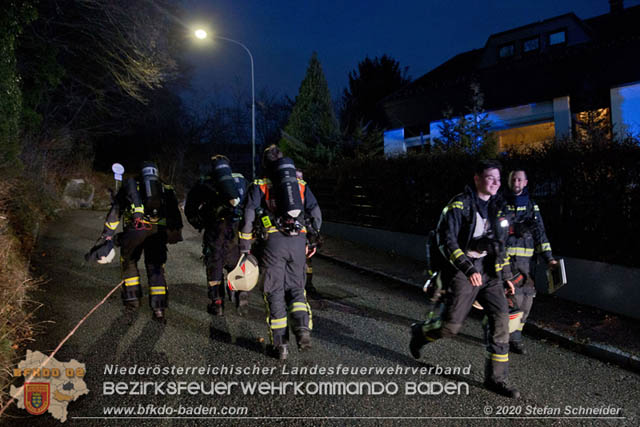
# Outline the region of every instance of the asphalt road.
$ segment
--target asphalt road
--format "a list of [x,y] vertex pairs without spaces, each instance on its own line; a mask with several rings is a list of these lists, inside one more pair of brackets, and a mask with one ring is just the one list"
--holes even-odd
[[[136,315],[125,312],[116,293],[82,325],[55,357],[62,362],[75,359],[87,366],[86,380],[90,393],[69,404],[67,425],[415,425],[639,425],[640,376],[541,341],[526,340],[528,356],[511,355],[511,382],[519,387],[524,397],[516,402],[496,395],[482,388],[484,356],[479,320],[468,319],[459,338],[439,341],[425,347],[420,362],[408,355],[408,326],[422,315],[423,305],[416,291],[317,258],[314,262],[314,281],[323,296],[310,302],[313,310],[313,350],[299,354],[293,346],[286,365],[264,355],[264,341],[268,340],[262,295],[257,288],[250,296],[250,315],[243,319],[230,308],[224,317],[214,318],[207,313],[206,281],[200,257],[200,236],[187,226],[182,243],[170,246],[166,268],[170,297],[166,326],[152,321],[147,297]],[[83,257],[101,230],[104,212],[72,211],[44,228],[33,264],[36,272],[50,279],[33,298],[44,302],[39,318],[54,321],[29,349],[47,352],[54,348],[85,314],[121,280],[118,261],[106,266],[85,263]],[[33,417],[14,407],[7,425],[60,425],[49,414]],[[203,372],[153,374],[153,369],[202,368]],[[151,369],[149,373],[121,374],[107,372],[115,367]],[[169,394],[169,384],[178,382],[201,389],[182,390],[180,394]],[[134,383],[151,382],[144,394],[129,394]],[[125,382],[127,394],[110,394],[116,382]],[[440,373],[438,369],[467,368],[469,373]],[[262,392],[241,389],[262,382]],[[134,408],[131,415],[104,412]],[[202,410],[215,407],[217,415],[202,415]],[[410,392],[417,382],[423,394]],[[233,369],[262,372],[218,372]],[[146,295],[146,277],[142,269],[143,287]],[[295,373],[300,368],[308,368],[311,372]],[[233,418],[219,411],[236,412]],[[388,368],[386,372],[376,372],[375,368]],[[609,414],[590,415],[593,410]],[[335,372],[347,367],[348,373]],[[290,383],[284,390],[281,383]]]

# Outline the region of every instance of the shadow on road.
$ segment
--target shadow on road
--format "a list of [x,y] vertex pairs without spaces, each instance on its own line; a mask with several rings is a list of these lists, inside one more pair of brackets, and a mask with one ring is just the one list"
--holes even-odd
[[[114,319],[110,325],[106,328],[106,332],[100,336],[88,350],[88,355],[97,355],[96,359],[108,364],[127,362],[127,364],[135,363],[148,362],[156,364],[168,363],[168,359],[164,353],[159,353],[154,351],[156,343],[160,340],[164,333],[166,325],[164,323],[153,320],[147,311],[142,307],[137,310],[131,310],[122,308],[120,315]],[[114,343],[120,343],[128,332],[143,316],[147,318],[141,331],[122,353],[121,357],[114,360],[115,352]]]
[[[357,352],[367,353],[375,357],[382,358],[398,365],[411,366],[420,365],[418,366],[436,369],[433,365],[419,361],[408,355],[408,351],[409,335],[407,330],[407,345],[399,349],[404,352],[395,351],[385,347],[363,340],[349,336],[354,333],[352,329],[340,323],[325,317],[314,315],[314,326],[313,334],[316,338],[330,342],[339,346],[347,347]],[[465,382],[472,386],[484,389],[483,384],[465,376],[453,375],[446,375],[442,374],[441,377],[452,380],[461,382]],[[476,338],[465,335],[460,341],[468,341],[473,342]],[[474,341],[474,348],[478,346]]]
[[232,344],[237,346],[259,354],[265,354],[265,348],[263,344],[259,342],[257,338],[253,339],[243,336],[237,336],[231,333],[226,318],[214,318],[211,322],[209,329],[210,333],[209,335],[212,340],[228,344]]

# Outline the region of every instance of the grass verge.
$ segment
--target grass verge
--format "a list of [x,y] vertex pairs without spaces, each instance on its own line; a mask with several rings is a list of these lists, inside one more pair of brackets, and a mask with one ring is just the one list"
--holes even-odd
[[52,216],[56,205],[51,197],[47,197],[34,181],[25,178],[5,177],[0,188],[0,408],[10,399],[8,393],[12,367],[22,355],[27,344],[33,341],[38,329],[34,316],[40,304],[29,299],[28,295],[42,283],[41,279],[32,277],[29,270],[29,256],[36,242],[39,225],[42,221]]

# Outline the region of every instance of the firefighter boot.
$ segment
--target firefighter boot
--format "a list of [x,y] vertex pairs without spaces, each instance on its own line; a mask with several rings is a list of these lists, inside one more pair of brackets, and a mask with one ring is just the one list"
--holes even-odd
[[[419,359],[420,357],[420,350],[424,345],[441,337],[441,333],[440,330],[442,326],[442,320],[431,307],[427,314],[425,321],[415,323],[411,325],[411,331],[410,352],[414,358]],[[431,336],[427,338],[427,333]]]
[[266,349],[266,355],[280,360],[287,360],[289,352],[288,349],[288,344],[269,344]]
[[239,316],[241,316],[245,317],[248,315],[249,301],[249,296],[248,292],[241,291],[237,291],[236,293],[237,303],[237,312]]
[[125,301],[123,302],[124,306],[127,310],[133,311],[137,310],[140,305],[140,303],[139,299],[134,299],[136,300],[131,300]]
[[525,349],[522,340],[522,330],[516,330],[510,334],[510,343],[509,341],[510,352],[523,355],[527,353]]
[[225,290],[221,285],[222,281],[208,281],[208,296],[211,301],[208,306],[207,311],[211,314],[215,316],[224,316],[224,304]]
[[508,386],[506,382],[508,370],[508,361],[499,361],[491,359],[500,357],[503,355],[495,355],[491,354],[485,361],[485,377],[484,386],[489,390],[503,396],[516,399],[520,398],[520,392],[513,386]]
[[208,304],[208,309],[207,311],[211,314],[215,316],[223,316],[224,314],[223,301],[222,299],[214,299],[216,300],[212,300],[212,302]]
[[311,339],[310,330],[306,328],[301,328],[295,332],[298,347],[299,351],[305,351],[311,349]]
[[411,325],[411,339],[409,344],[411,355],[416,359],[420,359],[420,351],[422,347],[428,342],[425,337],[423,332],[423,328],[424,322],[418,322]]
[[164,309],[159,308],[155,308],[157,309],[154,309],[152,315],[153,319],[159,322],[163,323],[166,321],[164,313]]
[[278,346],[277,345],[278,359],[281,360],[286,360],[288,356],[288,345],[286,344],[282,344]]
[[522,341],[512,341],[509,343],[510,351],[510,352],[522,355],[525,355],[527,352]]

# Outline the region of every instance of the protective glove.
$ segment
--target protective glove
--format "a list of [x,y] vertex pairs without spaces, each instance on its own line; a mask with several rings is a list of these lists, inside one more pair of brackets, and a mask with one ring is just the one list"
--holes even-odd
[[115,256],[114,242],[110,239],[104,239],[101,237],[85,256],[85,261],[89,262],[89,261],[93,260],[100,264],[106,264],[111,262]]
[[305,252],[306,257],[309,258],[310,258],[316,253],[317,247],[315,244],[311,245],[312,244],[308,244],[306,247]]

